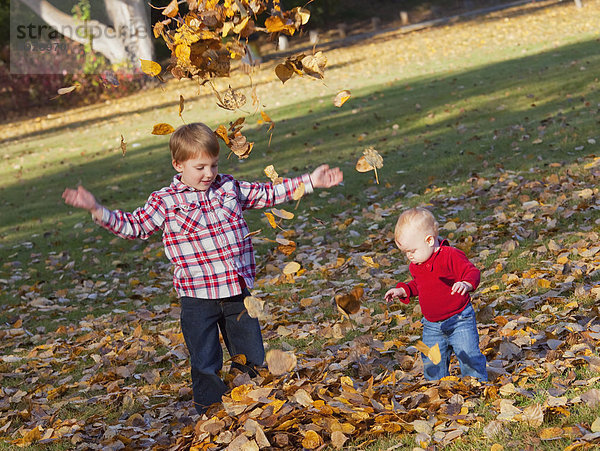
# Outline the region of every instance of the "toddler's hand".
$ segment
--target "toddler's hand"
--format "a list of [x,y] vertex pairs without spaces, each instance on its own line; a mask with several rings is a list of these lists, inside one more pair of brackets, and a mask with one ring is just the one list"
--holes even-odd
[[341,170],[337,168],[330,169],[327,164],[323,164],[315,169],[310,176],[311,182],[314,188],[328,188],[337,185],[343,181],[343,174]]
[[386,292],[384,296],[386,301],[388,302],[392,302],[394,298],[398,298],[398,299],[407,297],[406,291],[402,288],[392,288]]
[[451,295],[456,293],[462,295],[464,295],[470,291],[474,290],[473,289],[472,285],[469,283],[464,281],[460,281],[458,282],[457,282],[452,286]]

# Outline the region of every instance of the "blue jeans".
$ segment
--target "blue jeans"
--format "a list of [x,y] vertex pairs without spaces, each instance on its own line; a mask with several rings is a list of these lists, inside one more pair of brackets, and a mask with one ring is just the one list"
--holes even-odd
[[459,362],[462,376],[473,376],[482,381],[487,381],[486,359],[479,349],[479,338],[476,324],[475,313],[470,302],[463,311],[445,320],[437,322],[431,322],[422,317],[423,331],[423,342],[430,348],[438,343],[442,360],[437,366],[426,356],[422,355],[424,366],[424,375],[427,380],[438,380],[449,375],[449,368],[451,353],[454,352]]
[[232,367],[246,372],[253,376],[257,375],[255,367],[263,364],[265,353],[258,319],[249,317],[242,300],[251,293],[245,289],[243,294],[229,298],[219,299],[206,299],[187,297],[181,297],[181,328],[190,356],[193,394],[195,408],[199,414],[203,414],[211,404],[221,401],[221,397],[228,389],[219,374],[223,364],[223,353],[219,338],[220,331],[230,356],[242,354],[246,356],[246,365],[232,363]]

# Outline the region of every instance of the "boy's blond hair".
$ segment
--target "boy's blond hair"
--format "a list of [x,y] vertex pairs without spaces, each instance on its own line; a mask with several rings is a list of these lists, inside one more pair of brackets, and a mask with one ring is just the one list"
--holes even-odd
[[397,241],[404,229],[409,225],[421,231],[426,235],[438,236],[438,231],[439,225],[432,213],[426,209],[421,207],[417,207],[406,210],[402,213],[398,219],[395,229],[395,237]]
[[212,130],[205,124],[198,122],[180,126],[172,133],[169,143],[172,159],[177,162],[182,163],[203,153],[215,157],[219,155],[219,144],[216,136]]

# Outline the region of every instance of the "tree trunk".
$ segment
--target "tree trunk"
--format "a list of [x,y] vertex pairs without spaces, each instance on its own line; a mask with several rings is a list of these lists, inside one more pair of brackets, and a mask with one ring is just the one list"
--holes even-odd
[[68,38],[82,44],[89,44],[89,39],[77,32],[87,26],[93,36],[91,49],[102,54],[113,64],[129,63],[134,67],[140,67],[139,58],[153,60],[153,52],[149,17],[145,10],[143,0],[105,0],[105,6],[109,17],[113,23],[109,26],[95,20],[84,22],[59,10],[46,0],[19,0],[29,7],[49,25]]

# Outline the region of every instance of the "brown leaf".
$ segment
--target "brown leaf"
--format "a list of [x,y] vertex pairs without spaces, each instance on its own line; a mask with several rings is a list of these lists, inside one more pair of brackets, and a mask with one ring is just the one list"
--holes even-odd
[[315,78],[322,79],[324,76],[324,70],[327,63],[327,58],[320,52],[318,52],[314,55],[308,55],[302,59],[302,66],[304,73]]
[[285,64],[278,64],[275,69],[275,72],[278,78],[284,83],[290,79],[293,75],[294,71],[289,65]]
[[265,313],[264,308],[265,301],[253,296],[248,296],[244,298],[244,306],[245,306],[249,316],[253,318],[257,318],[262,319]]
[[122,155],[125,156],[127,148],[127,144],[124,140],[124,139],[123,135],[120,135],[121,139],[120,143],[120,147],[122,151]]
[[268,351],[266,355],[266,360],[269,370],[273,375],[277,376],[282,375],[292,370],[296,367],[297,361],[296,355],[292,352],[287,352],[277,349],[273,349]]
[[335,301],[339,308],[349,315],[357,313],[360,309],[361,304],[360,301],[364,293],[363,287],[355,287],[350,293],[342,295],[335,295]]

